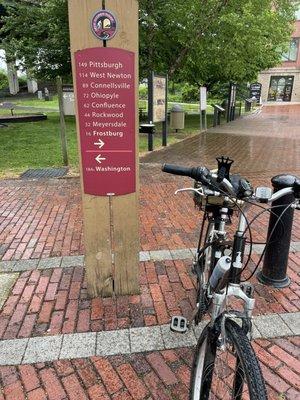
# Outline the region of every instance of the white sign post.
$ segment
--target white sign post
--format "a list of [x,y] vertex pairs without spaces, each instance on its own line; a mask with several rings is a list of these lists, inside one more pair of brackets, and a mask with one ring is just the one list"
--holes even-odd
[[207,106],[207,88],[205,87],[200,87],[200,105],[199,109],[200,113],[200,133],[207,130],[207,118],[206,114]]

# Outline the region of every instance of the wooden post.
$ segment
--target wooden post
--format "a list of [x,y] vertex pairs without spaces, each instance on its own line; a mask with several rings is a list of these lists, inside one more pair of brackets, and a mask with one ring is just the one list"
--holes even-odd
[[[81,176],[84,222],[86,269],[89,296],[105,296],[135,294],[139,292],[138,276],[139,272],[138,265],[139,246],[138,221],[138,106],[138,0],[107,0],[103,1],[95,0],[68,0],[73,74],[77,108],[76,112],[78,139],[82,143],[79,147],[81,155]],[[132,114],[128,118],[133,118],[136,128],[124,133],[124,138],[131,135],[135,141],[135,147],[132,151],[135,158],[135,188],[126,194],[121,195],[115,194],[119,187],[113,188],[113,192],[100,195],[88,194],[85,180],[86,176],[84,156],[82,152],[83,133],[79,123],[83,119],[78,96],[78,62],[74,54],[80,50],[91,49],[94,55],[98,53],[96,47],[102,55],[111,49],[119,49],[132,52],[134,57],[134,90],[132,100]],[[101,40],[92,32],[91,21],[94,15],[101,10],[101,6],[114,15],[117,22],[117,28],[115,36],[109,40]],[[118,153],[118,150],[111,150],[108,143],[110,139],[103,138],[104,147],[95,154],[99,154],[96,158],[100,164],[99,168],[106,165],[106,161],[102,161],[113,157],[112,152]],[[106,184],[101,181],[103,174],[102,172],[98,177],[100,184],[97,190],[101,191]],[[98,67],[97,72],[102,73],[101,67]],[[86,132],[87,136],[94,133]],[[90,155],[92,150],[88,150]]]
[[64,112],[63,103],[63,94],[62,83],[62,79],[61,77],[57,77],[57,90],[59,106],[60,118],[60,130],[61,142],[62,150],[63,162],[64,166],[68,166],[67,141],[66,143],[66,128]]

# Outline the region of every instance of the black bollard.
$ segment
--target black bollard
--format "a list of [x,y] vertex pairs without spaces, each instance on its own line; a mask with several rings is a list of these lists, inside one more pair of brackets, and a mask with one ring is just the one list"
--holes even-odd
[[[267,238],[270,240],[269,245],[267,245],[264,260],[263,269],[257,275],[258,280],[263,284],[272,286],[276,288],[281,288],[289,286],[290,280],[286,274],[287,270],[293,220],[294,210],[291,206],[282,214],[286,207],[295,200],[294,193],[288,194],[273,202],[271,206],[280,206],[273,209],[270,218]],[[288,187],[293,187],[297,178],[291,175],[279,175],[272,178],[272,184],[275,192]],[[277,222],[280,217],[281,222]]]
[[152,133],[148,133],[148,149],[149,153],[151,151],[153,151],[153,131]]

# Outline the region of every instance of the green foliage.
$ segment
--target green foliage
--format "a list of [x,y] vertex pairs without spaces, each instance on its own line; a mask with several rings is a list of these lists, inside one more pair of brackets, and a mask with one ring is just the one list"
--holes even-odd
[[141,76],[146,76],[151,69],[160,72],[168,72],[173,79],[199,85],[204,84],[210,87],[217,82],[226,82],[233,80],[238,82],[249,81],[255,79],[259,71],[274,66],[280,62],[280,49],[284,48],[289,41],[294,17],[294,5],[288,0],[233,0],[229,1],[211,0],[201,1],[187,0],[183,2],[179,0],[166,1],[158,0],[140,0],[141,12],[141,43],[140,47],[141,59]]
[[199,87],[194,85],[186,84],[185,84],[182,89],[182,101],[185,102],[195,102],[199,101]]
[[[289,41],[294,17],[294,3],[289,0],[208,0],[204,1],[184,0],[139,0],[140,16],[140,77],[147,77],[152,69],[158,73],[167,72],[172,80],[178,82],[187,82],[196,87],[205,83],[209,88],[218,82],[224,83],[229,81],[244,82],[254,80],[259,71],[272,67],[280,63],[281,53]],[[70,76],[71,70],[69,43],[67,0],[39,0],[39,2],[23,2],[15,0],[1,0],[7,7],[8,15],[2,18],[4,26],[1,30],[2,46],[6,49],[9,58],[17,57],[23,60],[23,67],[28,69],[34,76],[52,80],[56,75]]]
[[0,70],[0,91],[6,89],[8,86],[8,81],[6,73],[4,71]]
[[67,0],[41,0],[35,5],[13,0],[3,0],[8,15],[2,18],[4,25],[0,32],[2,38],[1,45],[6,51],[8,60],[17,58],[21,60],[21,68],[29,70],[32,76],[39,78],[51,80],[58,75],[65,77],[70,76],[71,70],[69,39]]
[[148,89],[147,85],[143,85],[145,84],[139,86],[139,99],[146,100],[148,99]]
[[[220,103],[222,99],[223,100],[227,100],[228,98],[229,87],[229,83],[221,83],[219,82],[211,86],[209,93],[209,99],[211,103]],[[249,88],[247,82],[242,82],[237,85],[236,100],[238,101],[247,99],[249,96]]]
[[23,75],[23,76],[18,77],[19,86],[22,87],[27,86],[27,77]]

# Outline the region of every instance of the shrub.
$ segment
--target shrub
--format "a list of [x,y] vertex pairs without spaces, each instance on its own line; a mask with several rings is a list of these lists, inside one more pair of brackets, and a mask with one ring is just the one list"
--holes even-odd
[[6,73],[5,73],[2,71],[0,71],[0,90],[3,90],[8,88],[8,81]]
[[139,86],[139,99],[147,100],[148,98],[148,89],[147,85],[143,84]]
[[183,87],[182,92],[182,101],[185,102],[195,102],[199,101],[199,89],[197,86],[193,86],[189,84],[185,84]]

